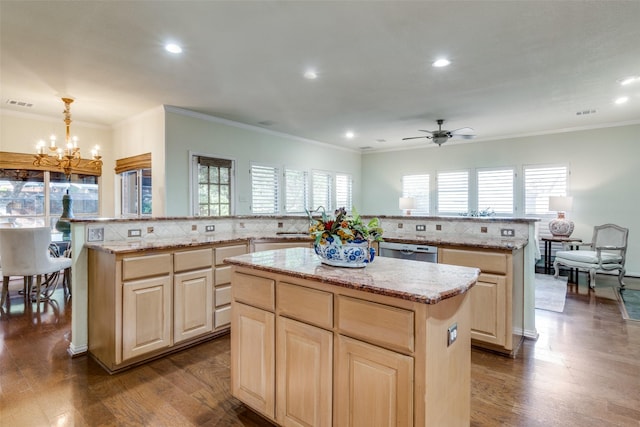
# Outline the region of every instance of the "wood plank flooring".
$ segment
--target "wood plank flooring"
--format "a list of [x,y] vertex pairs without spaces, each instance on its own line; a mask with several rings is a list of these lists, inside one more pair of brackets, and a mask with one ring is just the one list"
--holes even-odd
[[[229,395],[229,336],[223,337],[116,375],[109,375],[88,356],[70,358],[66,353],[70,336],[71,301],[58,289],[54,301],[45,303],[40,314],[24,310],[21,297],[12,298],[12,307],[0,312],[0,426],[271,426]],[[583,285],[570,284],[564,313],[536,310],[536,325],[540,336],[537,341],[526,340],[518,356],[512,359],[472,349],[471,426],[640,426],[640,322],[623,320],[611,286],[616,280],[598,275],[599,287],[591,292]],[[640,279],[627,279],[628,286],[640,289]]]

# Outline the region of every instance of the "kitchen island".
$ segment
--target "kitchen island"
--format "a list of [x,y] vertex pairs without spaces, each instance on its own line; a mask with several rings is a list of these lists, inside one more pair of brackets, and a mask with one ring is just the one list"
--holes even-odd
[[468,426],[470,418],[470,324],[471,312],[469,290],[477,282],[479,270],[475,268],[433,264],[379,257],[365,268],[357,269],[333,267],[322,264],[311,248],[293,248],[258,252],[226,258],[225,262],[232,264],[231,289],[231,374],[233,395],[266,418],[280,425],[348,426],[355,425],[432,426]]

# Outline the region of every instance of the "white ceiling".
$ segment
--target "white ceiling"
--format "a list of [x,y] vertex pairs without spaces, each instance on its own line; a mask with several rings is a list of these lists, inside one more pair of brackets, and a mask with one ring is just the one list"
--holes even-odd
[[[394,149],[431,144],[427,139],[402,142],[402,137],[419,136],[417,129],[436,129],[435,119],[446,119],[444,128],[474,127],[478,137],[472,143],[491,139],[640,122],[640,82],[622,87],[618,80],[629,75],[640,75],[640,1],[146,1],[0,1],[0,108],[62,118],[61,94],[77,98],[72,108],[74,122],[112,125],[159,105],[166,104],[280,132],[350,148]],[[169,39],[182,44],[184,51],[179,57],[168,53],[162,47]],[[431,62],[442,55],[453,61],[448,68],[432,68]],[[302,73],[311,66],[320,76],[315,80],[305,80]],[[8,99],[34,103],[32,108],[9,106]],[[623,94],[631,98],[625,105],[615,105],[612,101]],[[343,136],[348,129],[357,135],[350,141]],[[576,115],[582,110],[596,110],[594,114]]]

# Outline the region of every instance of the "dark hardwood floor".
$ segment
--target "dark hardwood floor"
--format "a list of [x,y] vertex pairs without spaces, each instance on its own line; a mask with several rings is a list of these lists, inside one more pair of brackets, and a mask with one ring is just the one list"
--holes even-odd
[[[0,426],[121,426],[130,425],[163,426],[266,426],[271,425],[247,409],[229,394],[229,336],[223,337],[115,375],[109,375],[88,356],[70,358],[66,353],[70,336],[71,302],[59,288],[54,295],[55,300],[44,304],[40,313],[25,311],[21,297],[13,298],[11,309],[0,312]],[[640,322],[623,321],[613,290],[614,278],[598,275],[599,287],[590,292],[584,284],[569,286],[564,313],[536,310],[536,325],[540,335],[538,341],[526,340],[518,356],[512,359],[473,349],[472,354],[471,426],[640,426]],[[640,288],[640,279],[627,279],[628,287]]]

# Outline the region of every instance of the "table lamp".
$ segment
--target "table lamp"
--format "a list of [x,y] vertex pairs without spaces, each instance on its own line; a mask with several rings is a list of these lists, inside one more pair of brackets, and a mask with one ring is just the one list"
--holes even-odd
[[549,196],[549,211],[557,211],[557,217],[549,222],[549,230],[554,237],[561,237],[568,238],[574,230],[574,223],[571,221],[565,218],[565,213],[572,209],[573,198],[565,196]]
[[411,197],[400,197],[399,202],[399,209],[404,210],[406,215],[409,216],[411,215],[411,209],[415,209],[416,205],[416,203],[415,198]]

